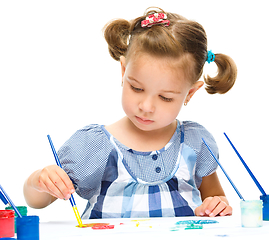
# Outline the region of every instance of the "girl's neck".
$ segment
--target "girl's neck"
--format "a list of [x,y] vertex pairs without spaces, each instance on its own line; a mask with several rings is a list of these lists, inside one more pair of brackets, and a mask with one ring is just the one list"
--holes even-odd
[[164,128],[152,131],[144,131],[139,129],[130,121],[128,117],[125,117],[111,125],[105,127],[107,131],[111,133],[114,137],[124,145],[134,150],[139,151],[145,152],[159,150],[163,148],[171,139],[175,131],[177,126],[177,122],[176,120],[172,123]]

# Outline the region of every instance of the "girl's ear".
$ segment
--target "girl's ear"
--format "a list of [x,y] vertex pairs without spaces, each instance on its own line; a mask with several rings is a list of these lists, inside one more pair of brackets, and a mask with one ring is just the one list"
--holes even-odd
[[123,56],[121,56],[120,58],[121,68],[122,76],[123,78],[126,68],[126,58]]
[[197,90],[198,91],[204,84],[204,82],[202,81],[197,81],[197,82],[193,84],[189,91],[187,97],[186,95],[185,103],[183,104],[187,105],[187,104],[193,96]]

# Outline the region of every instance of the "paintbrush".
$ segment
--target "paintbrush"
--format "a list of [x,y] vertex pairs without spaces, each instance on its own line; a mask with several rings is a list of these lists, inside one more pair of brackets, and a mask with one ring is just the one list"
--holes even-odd
[[[17,213],[18,217],[22,218],[22,216],[15,205],[9,197],[1,185],[0,186],[0,190],[1,190],[0,192],[3,197],[3,199],[1,196],[1,200],[5,203],[6,202],[8,202],[13,208],[16,213]],[[4,204],[6,205],[8,203]],[[4,202],[3,200],[4,198]]]
[[[79,227],[83,227],[82,221],[79,214],[74,198],[72,194],[71,193],[71,197],[69,199],[70,202],[74,211],[75,215],[79,225]],[[47,135],[51,148],[53,152],[54,157],[57,165],[62,168],[62,167],[57,154],[51,139],[50,135]]]
[[222,166],[221,164],[212,151],[208,145],[202,137],[202,139],[203,141],[207,147],[213,157],[220,167],[227,178],[236,192],[240,198],[241,199],[244,201],[245,201],[243,197],[240,193],[238,189],[236,187],[231,179],[225,170]]
[[249,168],[248,166],[243,159],[233,144],[225,132],[224,134],[225,136],[234,150],[237,155],[246,169],[253,180],[258,188],[262,194],[262,195],[266,196],[266,194],[264,190],[252,172]]
[[1,191],[0,192],[0,198],[4,204],[4,205],[8,205],[9,207],[12,205],[10,205],[5,197]]

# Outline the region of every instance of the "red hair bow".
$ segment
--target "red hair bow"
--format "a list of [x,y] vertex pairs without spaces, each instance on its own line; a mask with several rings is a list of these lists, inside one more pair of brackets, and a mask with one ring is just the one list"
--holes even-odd
[[163,24],[165,26],[169,26],[170,22],[169,20],[164,20],[167,19],[167,15],[163,13],[156,13],[154,14],[148,15],[145,20],[144,19],[141,23],[141,27],[150,27],[157,24]]

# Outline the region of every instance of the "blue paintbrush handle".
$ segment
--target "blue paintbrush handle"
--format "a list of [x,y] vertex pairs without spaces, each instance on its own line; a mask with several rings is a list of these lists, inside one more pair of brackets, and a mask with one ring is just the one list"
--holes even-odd
[[70,204],[71,202],[72,207],[76,206],[76,205],[73,195],[71,193],[71,197],[69,198]]
[[0,198],[4,204],[5,205],[9,204],[8,203],[7,199],[5,197],[1,191],[0,192]]
[[22,216],[15,205],[9,197],[5,191],[0,184],[0,189],[2,192],[2,193],[6,199],[10,204],[13,208],[19,217],[22,218]]
[[246,169],[253,180],[258,188],[259,188],[260,192],[264,195],[266,195],[265,191],[264,190],[254,175],[245,162],[233,144],[225,132],[224,134],[225,136],[234,150],[237,155]]
[[241,199],[244,201],[244,199],[242,195],[240,194],[239,190],[238,190],[229,176],[222,166],[221,164],[212,151],[208,145],[202,137],[202,139],[203,141],[207,147],[211,154],[218,164],[229,181],[240,198]]
[[[61,164],[56,151],[51,139],[50,135],[47,135],[51,148],[53,152],[54,157],[57,165],[62,168]],[[76,206],[76,204],[73,196],[71,193],[71,197],[69,198],[70,204],[71,202],[72,207]]]
[[53,152],[54,157],[57,165],[62,168],[62,167],[57,154],[54,146],[51,139],[50,135],[47,135],[51,148]]

